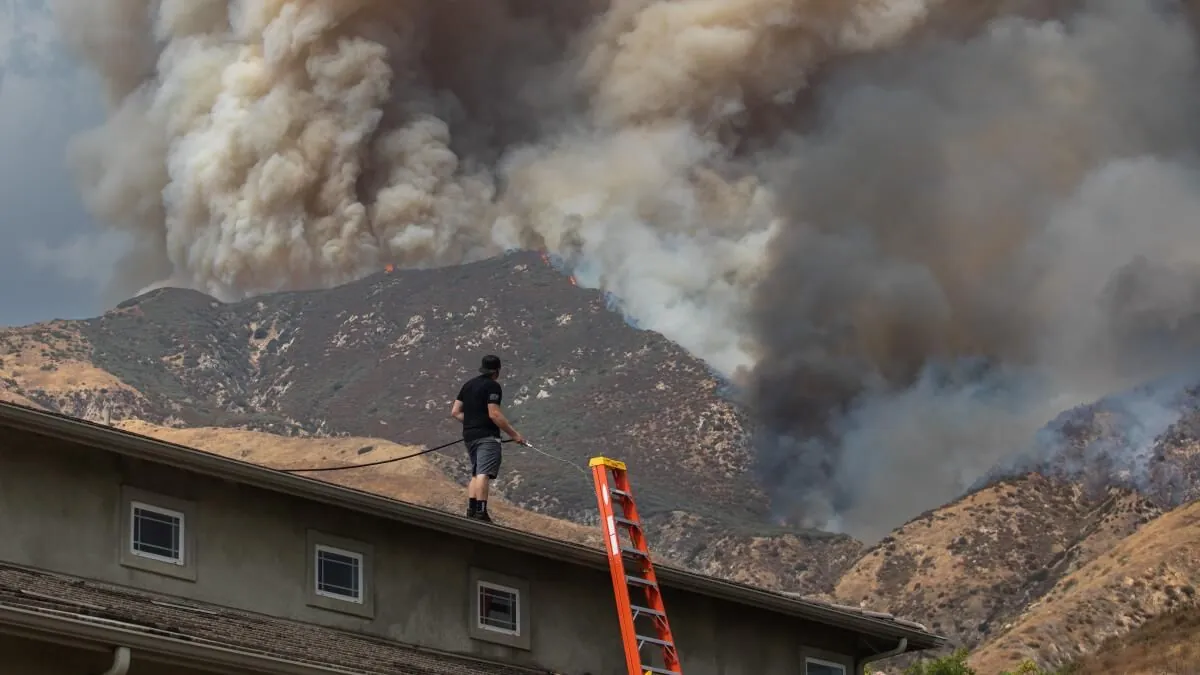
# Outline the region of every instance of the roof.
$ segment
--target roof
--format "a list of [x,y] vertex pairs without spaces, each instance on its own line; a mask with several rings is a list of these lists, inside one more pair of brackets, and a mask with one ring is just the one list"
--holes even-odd
[[[455,514],[253,464],[61,414],[0,402],[0,426],[23,430],[193,472],[300,497],[492,545],[504,546],[523,552],[591,568],[608,571],[607,557],[603,550],[498,525],[486,524]],[[882,613],[818,601],[707,576],[662,563],[655,563],[659,583],[666,587],[833,626],[881,639],[907,639],[909,651],[942,647],[946,639],[929,632],[923,625]]]
[[548,672],[460,657],[328,628],[187,600],[61,575],[0,564],[0,623],[17,623],[32,627],[53,619],[55,634],[63,634],[62,624],[122,631],[126,639],[110,640],[118,645],[136,641],[137,637],[154,639],[154,646],[146,651],[158,652],[164,642],[181,641],[200,651],[225,651],[228,665],[237,665],[248,661],[268,659],[279,665],[287,664],[350,674],[475,675],[529,675]]

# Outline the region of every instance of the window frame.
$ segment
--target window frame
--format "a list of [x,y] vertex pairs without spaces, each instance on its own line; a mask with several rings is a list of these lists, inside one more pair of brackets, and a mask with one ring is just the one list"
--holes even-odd
[[[508,629],[490,625],[485,620],[481,606],[476,605],[476,625],[478,629],[518,638],[521,637],[522,602],[520,589],[511,587],[481,579],[475,582],[475,589],[477,596],[481,596],[486,589],[512,596],[514,609],[514,619],[515,629]],[[477,603],[481,598],[477,597]]]
[[[320,596],[363,605],[365,586],[363,576],[365,569],[364,558],[363,554],[357,552],[323,544],[318,542],[313,548],[313,592]],[[345,595],[321,589],[321,580],[320,576],[322,552],[352,559],[357,563],[354,568],[357,574],[357,592],[355,596]]]
[[[127,484],[122,484],[115,514],[117,531],[116,552],[117,561],[120,566],[143,572],[147,572],[191,582],[196,582],[199,556],[198,530],[201,525],[196,502],[146,490]],[[134,550],[134,511],[139,508],[151,512],[180,518],[180,563],[155,554]]]
[[[534,606],[530,582],[526,579],[471,566],[466,576],[465,621],[468,636],[474,640],[502,645],[528,651],[532,649],[531,629]],[[481,592],[487,588],[513,595],[516,602],[514,615],[517,625],[515,632],[484,623],[480,603]]]
[[831,668],[835,668],[839,670],[841,675],[847,675],[848,670],[845,664],[816,657],[810,656],[806,656],[804,661],[805,671],[805,675],[808,675],[808,665],[811,664],[823,666]]
[[[129,509],[128,515],[130,526],[128,530],[128,538],[129,554],[170,565],[181,566],[186,565],[187,557],[186,535],[188,530],[186,514],[180,511],[159,506],[136,499],[129,499],[128,505]],[[178,558],[171,558],[138,550],[136,536],[137,531],[135,526],[138,510],[157,514],[178,520]]]
[[[374,566],[375,550],[373,546],[365,542],[330,534],[309,528],[306,532],[304,554],[304,577],[299,581],[302,583],[306,605],[317,609],[371,619],[375,618],[375,587]],[[337,555],[356,558],[359,562],[359,594],[357,600],[345,595],[319,590],[318,559],[321,549]]]

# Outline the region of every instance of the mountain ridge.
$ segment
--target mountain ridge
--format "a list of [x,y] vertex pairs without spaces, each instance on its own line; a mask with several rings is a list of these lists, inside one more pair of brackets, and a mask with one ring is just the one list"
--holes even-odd
[[[332,290],[283,293],[227,304],[192,291],[159,288],[91,320],[53,322],[0,331],[0,397],[96,421],[109,414],[115,425],[225,453],[233,442],[278,449],[252,451],[245,459],[270,465],[313,466],[340,464],[363,447],[441,445],[458,433],[447,412],[460,380],[472,375],[479,355],[489,350],[506,355],[506,408],[515,425],[541,448],[580,468],[596,453],[628,460],[656,551],[667,561],[702,573],[848,605],[870,607],[920,622],[960,645],[975,648],[984,667],[1012,667],[1018,655],[1051,665],[1095,651],[1099,642],[1045,633],[1047,607],[1074,602],[1068,584],[1086,569],[1103,594],[1088,596],[1093,631],[1118,638],[1162,613],[1190,606],[1184,587],[1200,585],[1200,571],[1178,565],[1138,572],[1142,584],[1176,588],[1175,599],[1139,613],[1117,577],[1126,567],[1097,562],[1150,527],[1179,534],[1172,551],[1200,551],[1200,535],[1176,516],[1195,496],[1171,486],[1195,486],[1200,406],[1195,387],[1182,387],[1173,404],[1178,412],[1132,439],[1115,397],[1065,412],[1051,426],[1062,445],[1028,463],[1006,468],[947,504],[915,516],[871,546],[844,535],[775,526],[768,498],[756,484],[750,418],[725,395],[724,384],[705,366],[659,334],[632,328],[600,293],[579,287],[537,254],[526,251],[460,267],[380,273]],[[496,486],[501,516],[554,529],[563,538],[587,537],[595,522],[593,493],[575,469],[515,447]],[[402,470],[409,498],[453,511],[464,480],[465,454],[457,448],[429,455]],[[1069,470],[1134,443],[1169,490],[1126,479],[1101,461],[1093,474]],[[394,470],[342,477],[375,492],[394,489],[379,482]],[[273,435],[251,443],[244,434]]]
[[[756,484],[746,415],[723,395],[724,383],[705,365],[659,334],[632,328],[599,292],[579,287],[536,252],[520,252],[459,267],[383,272],[330,290],[280,293],[227,304],[191,290],[158,289],[123,303],[93,320],[51,322],[0,333],[0,373],[10,394],[49,408],[89,419],[138,420],[167,428],[221,427],[309,438],[371,437],[405,445],[439,446],[460,433],[447,413],[461,380],[474,375],[481,354],[495,351],[505,359],[505,408],[512,422],[538,446],[574,467],[519,448],[509,449],[495,490],[522,509],[586,524],[594,522],[594,494],[577,469],[598,453],[619,456],[639,468],[633,476],[645,522],[661,548],[696,570],[753,581],[758,574],[791,591],[824,591],[862,544],[845,535],[791,530],[773,525],[766,493]],[[429,456],[429,461],[458,483],[465,481],[466,457],[458,446]],[[761,562],[743,565],[745,555]]]

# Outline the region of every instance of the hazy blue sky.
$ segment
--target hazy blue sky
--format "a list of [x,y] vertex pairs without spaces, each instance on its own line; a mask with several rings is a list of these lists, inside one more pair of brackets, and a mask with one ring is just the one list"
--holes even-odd
[[103,106],[92,80],[62,52],[45,0],[0,0],[0,214],[0,233],[4,234],[0,257],[0,325],[17,325],[55,318],[73,318],[95,315],[103,310],[99,290],[110,271],[119,246],[104,236],[85,211],[65,161],[68,142],[74,134],[103,120]]

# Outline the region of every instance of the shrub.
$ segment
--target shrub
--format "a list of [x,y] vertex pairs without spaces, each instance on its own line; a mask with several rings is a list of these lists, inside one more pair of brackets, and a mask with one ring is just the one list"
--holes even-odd
[[1075,672],[1074,666],[1070,665],[1053,670],[1043,670],[1030,659],[1026,659],[1020,663],[1014,671],[1004,671],[999,675],[1070,675]]
[[922,660],[912,664],[904,670],[904,675],[977,675],[975,670],[965,663],[969,652],[965,649],[960,649],[949,655],[933,660]]

